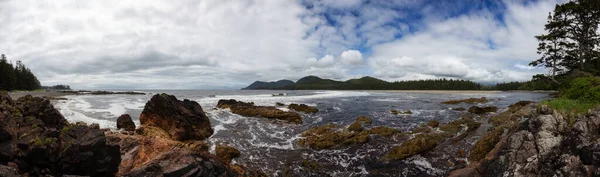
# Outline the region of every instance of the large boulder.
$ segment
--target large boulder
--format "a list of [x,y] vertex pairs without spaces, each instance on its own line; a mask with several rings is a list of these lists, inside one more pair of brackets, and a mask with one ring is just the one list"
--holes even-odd
[[130,115],[128,114],[122,114],[117,120],[117,128],[119,129],[123,129],[127,131],[134,131],[136,127]]
[[172,139],[181,141],[188,140],[203,140],[209,137],[213,134],[213,129],[211,128],[210,121],[201,107],[197,102],[185,99],[182,101],[178,100],[175,96],[164,94],[155,94],[146,104],[140,116],[140,121],[142,126],[151,126],[158,127],[168,132]]
[[71,175],[94,176],[114,176],[121,160],[118,146],[107,145],[103,130],[83,124],[69,124],[59,112],[52,107],[48,100],[41,98],[34,98],[30,96],[26,96],[14,102],[14,106],[6,104],[0,105],[1,130],[3,135],[2,142],[0,142],[0,164],[13,164],[19,172],[33,176],[54,176]]
[[229,108],[233,114],[237,114],[242,116],[253,117],[261,117],[271,119],[275,119],[280,120],[291,123],[302,124],[302,117],[298,113],[294,112],[290,112],[281,110],[273,106],[255,106],[254,103],[248,103],[231,99],[232,100],[219,100],[217,106],[217,107],[222,109]]

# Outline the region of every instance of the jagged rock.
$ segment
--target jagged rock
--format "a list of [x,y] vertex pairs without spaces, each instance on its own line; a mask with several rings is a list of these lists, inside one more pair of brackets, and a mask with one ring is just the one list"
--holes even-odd
[[123,129],[127,131],[134,131],[135,129],[135,125],[130,115],[128,114],[122,114],[117,120],[117,128],[119,129]]
[[[511,107],[507,113],[494,119],[494,128],[490,131],[497,132],[502,138],[492,149],[484,152],[489,152],[485,158],[479,158],[474,162],[470,163],[469,167],[451,173],[450,176],[461,176],[467,174],[471,176],[588,176],[600,176],[600,146],[598,141],[600,136],[600,118],[597,111],[584,115],[572,117],[566,117],[546,106],[540,106],[532,112],[531,103],[522,103],[519,108]],[[501,121],[501,118],[510,119],[510,121]],[[522,119],[526,116],[530,119]]]
[[146,104],[140,116],[140,123],[144,126],[152,126],[160,128],[166,131],[173,139],[182,141],[185,140],[202,140],[208,138],[213,134],[213,130],[210,125],[210,121],[201,107],[197,102],[185,99],[182,101],[178,100],[175,96],[164,94],[156,94]]
[[226,164],[219,162],[212,158],[195,153],[191,153],[188,151],[170,151],[172,152],[167,152],[156,157],[149,163],[137,168],[132,169],[129,173],[123,174],[124,177],[141,177],[154,176],[177,177],[181,176],[190,177],[205,177],[207,176],[232,177],[241,175],[228,168]]
[[6,104],[0,105],[1,126],[3,141],[0,145],[0,164],[13,164],[20,173],[26,173],[30,176],[52,176],[73,175],[96,176],[114,176],[120,163],[119,147],[106,144],[106,140],[103,130],[80,124],[68,124],[62,115],[45,99],[26,96],[14,102],[14,106]]
[[60,126],[66,124],[66,120],[59,111],[55,109],[48,99],[37,97],[32,97],[31,95],[27,95],[20,98],[15,102],[17,107],[20,111],[23,117],[35,117],[42,120],[46,127],[62,128]]
[[232,113],[244,116],[251,117],[261,117],[271,119],[276,119],[284,121],[291,123],[302,124],[302,117],[298,113],[294,112],[289,112],[280,110],[275,107],[271,106],[254,106],[254,103],[248,103],[231,99],[232,100],[219,100],[217,106],[219,108],[224,109],[229,108]]

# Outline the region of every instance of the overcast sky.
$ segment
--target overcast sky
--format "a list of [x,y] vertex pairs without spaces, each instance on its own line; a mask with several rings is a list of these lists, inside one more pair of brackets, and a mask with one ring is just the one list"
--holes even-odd
[[271,81],[282,79],[296,80],[307,75],[340,80],[365,76],[373,76],[389,81],[440,78],[459,78],[484,83],[529,80],[533,74],[547,72],[543,69],[527,67],[529,62],[540,57],[536,54],[537,42],[533,36],[542,34],[547,15],[560,0],[429,0],[323,0],[319,1],[305,0],[88,0],[0,0],[0,51],[13,61],[20,60],[34,72],[43,85],[66,84],[78,89],[126,88],[131,89],[235,89],[244,87],[256,80]]

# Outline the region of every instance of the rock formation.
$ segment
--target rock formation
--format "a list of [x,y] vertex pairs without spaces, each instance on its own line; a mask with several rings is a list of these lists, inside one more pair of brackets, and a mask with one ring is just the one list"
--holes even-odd
[[242,116],[253,117],[261,117],[271,119],[275,119],[285,121],[291,123],[302,124],[302,117],[298,113],[294,112],[289,112],[278,109],[272,106],[255,106],[254,103],[249,103],[233,100],[219,100],[217,106],[219,108],[224,109],[229,108],[232,113],[237,114]]
[[213,134],[213,130],[210,126],[210,121],[201,107],[197,102],[184,99],[183,101],[177,100],[176,96],[164,94],[156,94],[146,104],[140,116],[140,121],[143,126],[152,126],[160,128],[168,132],[172,139],[183,141],[186,140],[202,140],[208,138]]
[[119,129],[123,129],[127,131],[134,131],[136,127],[130,115],[128,114],[122,114],[117,120],[117,128]]
[[1,102],[0,107],[0,163],[11,167],[0,167],[0,174],[8,176],[15,174],[29,176],[55,176],[70,175],[93,176],[114,176],[121,160],[118,146],[107,144],[103,130],[80,123],[76,124],[69,124],[66,120],[50,103],[47,99],[39,98],[34,98],[29,95],[14,101],[6,94],[0,93]]

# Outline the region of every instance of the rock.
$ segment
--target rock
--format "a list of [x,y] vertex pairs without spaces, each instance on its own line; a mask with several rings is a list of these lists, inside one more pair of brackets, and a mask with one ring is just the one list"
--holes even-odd
[[123,129],[127,131],[134,131],[136,127],[129,114],[122,114],[117,120],[117,128],[119,129]]
[[480,98],[472,98],[461,100],[452,100],[441,102],[441,104],[456,104],[465,103],[469,104],[480,103],[486,103],[490,101],[486,97],[482,97]]
[[32,97],[31,95],[27,95],[20,98],[15,102],[17,107],[20,111],[23,117],[35,117],[39,119],[48,127],[58,128],[56,129],[62,128],[62,125],[66,124],[66,120],[59,111],[55,109],[49,100],[38,97]]
[[3,136],[0,146],[0,163],[18,167],[18,172],[32,176],[54,176],[71,175],[94,176],[114,176],[121,160],[118,146],[112,146],[106,143],[104,131],[84,124],[68,124],[62,115],[51,105],[47,99],[25,96],[14,102],[15,107],[7,104],[0,105],[1,128]]
[[228,167],[227,165],[207,156],[183,150],[181,151],[175,151],[167,152],[156,157],[147,164],[133,169],[129,172],[121,176],[127,177],[140,177],[155,176],[176,177],[180,176],[193,177],[217,176],[222,177],[235,177],[240,175]]
[[490,112],[495,112],[497,111],[497,107],[493,106],[483,107],[473,106],[468,109],[468,112],[475,114],[482,114]]
[[464,111],[467,109],[460,107],[458,108],[451,108],[451,110],[458,111]]
[[400,114],[412,114],[412,111],[408,110],[407,111],[403,111],[391,110],[391,113],[395,115]]
[[1,165],[0,166],[0,176],[5,177],[20,177],[23,175],[20,175],[16,169],[12,167]]
[[371,129],[370,132],[372,134],[376,134],[383,137],[387,137],[389,138],[394,136],[397,135],[401,134],[403,132],[400,130],[391,128],[382,126],[378,126]]
[[285,104],[278,102],[277,101],[276,106],[285,106]]
[[360,132],[363,131],[363,128],[360,122],[357,121],[353,123],[347,128],[347,130],[356,132]]
[[239,157],[241,155],[240,151],[230,146],[224,145],[217,145],[215,149],[216,156],[228,163],[230,163],[232,159]]
[[185,99],[182,101],[178,100],[175,96],[164,94],[156,94],[146,104],[140,116],[140,121],[141,125],[158,127],[166,131],[173,139],[181,141],[188,140],[202,140],[210,137],[213,133],[213,129],[211,128],[210,121],[201,107],[197,102]]
[[446,138],[450,137],[449,135],[442,133],[433,133],[429,134],[421,134],[417,135],[413,138],[404,142],[399,146],[394,147],[383,157],[388,160],[402,160],[407,158],[421,153],[426,152],[436,147],[438,143]]
[[11,97],[5,92],[0,92],[0,104],[9,105],[14,105],[14,103]]
[[314,107],[309,106],[305,104],[299,104],[301,105],[295,104],[290,104],[288,107],[289,109],[301,112],[308,113],[317,113],[318,111],[318,109]]
[[[344,129],[340,129],[338,125],[331,124],[327,124],[322,126],[314,127],[306,131],[301,134],[302,139],[298,139],[297,144],[300,146],[306,147],[314,149],[329,149],[338,147],[342,145],[363,144],[369,141],[369,131],[352,131]],[[360,122],[356,122],[360,126]],[[360,128],[362,129],[362,125]]]
[[439,122],[435,120],[432,120],[428,121],[427,125],[433,128],[435,128],[439,126]]
[[361,122],[365,124],[370,124],[372,123],[372,119],[368,117],[364,116],[360,115],[362,116],[358,116],[356,119],[356,122]]
[[252,103],[248,103],[234,100],[219,100],[217,107],[223,109],[229,108],[232,113],[244,116],[251,117],[261,117],[271,119],[275,119],[280,120],[291,123],[302,124],[302,117],[298,113],[294,112],[289,112],[283,111],[272,106],[256,106]]

